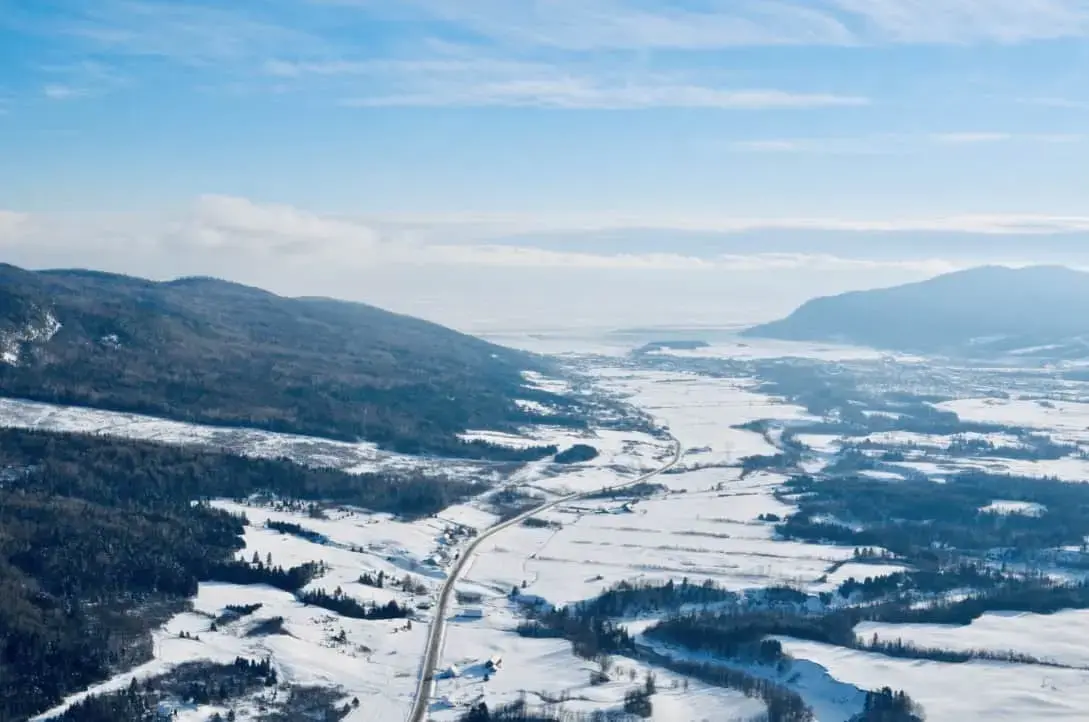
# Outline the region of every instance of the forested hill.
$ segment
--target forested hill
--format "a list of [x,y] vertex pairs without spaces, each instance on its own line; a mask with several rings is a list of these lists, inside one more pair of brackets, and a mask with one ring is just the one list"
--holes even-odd
[[32,272],[0,263],[0,395],[142,413],[204,423],[246,426],[347,440],[366,439],[406,452],[474,453],[455,442],[455,434],[467,428],[500,428],[533,420],[512,399],[527,398],[562,406],[564,400],[521,388],[523,369],[540,369],[543,361],[433,324],[361,304],[314,298],[285,298],[261,290],[213,279],[193,278],[160,283],[125,276],[78,270]]
[[1089,356],[1089,274],[1057,266],[1040,266],[1023,268],[983,267],[943,275],[931,280],[884,289],[854,292],[809,301],[784,319],[746,330],[746,336],[802,341],[842,342],[896,350],[990,357],[1012,352],[1050,358],[1078,358]]
[[306,567],[256,569],[231,561],[242,545],[243,521],[200,502],[214,498],[244,498],[260,492],[301,501],[330,501],[413,518],[430,515],[481,490],[471,483],[419,475],[349,474],[328,469],[311,469],[284,461],[243,458],[216,451],[119,439],[0,429],[0,722],[19,722],[58,703],[67,695],[151,658],[150,631],[180,610],[202,580],[273,584],[292,593],[308,581]]

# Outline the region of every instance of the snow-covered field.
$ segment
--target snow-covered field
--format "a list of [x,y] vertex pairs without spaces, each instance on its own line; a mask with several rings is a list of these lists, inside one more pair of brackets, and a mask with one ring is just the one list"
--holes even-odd
[[[625,579],[662,583],[687,577],[697,583],[708,579],[726,588],[738,590],[775,584],[813,584],[834,564],[851,558],[853,549],[773,540],[773,525],[756,520],[763,513],[783,514],[789,510],[770,495],[779,480],[756,474],[743,482],[731,481],[722,492],[713,487],[698,491],[670,493],[636,503],[631,513],[623,510],[618,502],[582,503],[550,512],[545,518],[563,527],[556,529],[515,528],[485,543],[466,577],[502,594],[525,581],[526,591],[560,605],[595,596],[606,588]],[[684,475],[659,477],[668,486],[675,478],[685,484]]]
[[1057,432],[1052,436],[1057,441],[1069,441],[1089,444],[1089,404],[1064,401],[1046,401],[1022,399],[968,398],[938,404],[938,408],[956,412],[962,420],[1011,425]]
[[1089,610],[1065,610],[1049,615],[1010,612],[985,614],[967,626],[927,624],[892,624],[862,623],[855,628],[856,633],[865,639],[877,634],[881,639],[890,640],[902,639],[918,646],[963,651],[984,650],[994,652],[1003,652],[1011,650],[1068,666],[1089,668],[1089,648],[1085,643],[1089,630]]
[[826,669],[835,679],[866,689],[875,689],[887,686],[904,690],[925,709],[927,722],[963,722],[967,720],[1022,722],[1052,720],[1071,722],[1085,720],[1089,702],[1089,672],[996,662],[969,662],[956,664],[891,658],[817,643],[784,638],[780,640],[787,652],[798,659],[811,661]]
[[1025,502],[1002,500],[996,500],[979,510],[982,512],[1003,515],[1018,514],[1030,516],[1040,516],[1046,511],[1046,507],[1040,504]]
[[387,452],[368,442],[350,443],[297,435],[242,428],[229,428],[181,422],[142,415],[71,406],[61,406],[17,399],[0,398],[0,427],[92,434],[184,445],[203,445],[257,458],[287,458],[304,464],[326,466],[352,473],[363,473],[385,470],[413,468],[425,473],[432,472],[452,476],[478,476],[483,465],[463,461],[443,462]]
[[771,419],[789,422],[814,419],[801,407],[783,403],[755,391],[756,382],[750,379],[721,379],[674,372],[636,371],[625,369],[602,369],[595,375],[600,384],[625,396],[629,402],[648,412],[667,426],[675,437],[681,440],[686,452],[680,468],[693,469],[706,466],[735,464],[748,455],[774,455],[778,450],[759,433],[734,427],[754,421]]

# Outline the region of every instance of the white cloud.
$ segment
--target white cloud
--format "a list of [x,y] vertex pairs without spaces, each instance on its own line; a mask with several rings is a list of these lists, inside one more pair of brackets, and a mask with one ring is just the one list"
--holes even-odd
[[[0,210],[0,243],[5,261],[31,267],[89,267],[163,279],[189,275],[213,275],[292,295],[323,295],[364,301],[466,327],[530,327],[534,324],[595,324],[750,321],[781,314],[813,295],[915,280],[969,264],[993,243],[981,234],[1014,234],[994,260],[1015,261],[1042,246],[1085,260],[1088,256],[1076,236],[1056,235],[1074,231],[1089,232],[1089,216],[972,216],[938,219],[877,220],[624,217],[596,216],[543,218],[468,214],[441,218],[367,218],[337,217],[232,196],[204,196],[175,214],[33,216]],[[914,244],[932,233],[965,233],[974,252],[957,254],[949,238],[918,253]],[[892,246],[871,254],[864,231],[913,231],[898,243],[891,237],[875,240]],[[720,231],[723,235],[712,244],[685,243],[676,230]],[[767,251],[770,238],[787,239],[794,252]],[[817,231],[824,241],[795,242]],[[614,229],[608,233],[583,235],[587,229]],[[653,229],[648,233],[627,233],[621,229]],[[749,231],[769,232],[768,236],[744,236]],[[550,233],[521,235],[534,228]],[[602,235],[621,242],[600,243]]]
[[59,83],[52,83],[45,85],[42,89],[42,94],[47,98],[53,100],[69,100],[88,96],[91,92],[84,88],[80,88],[65,84]]
[[554,0],[545,3],[526,0],[362,0],[341,0],[370,11],[410,3],[429,16],[513,46],[549,46],[576,50],[652,48],[697,49],[786,44],[809,45],[1012,43],[1089,36],[1089,0],[717,0],[683,5],[665,0]]
[[79,4],[79,11],[66,18],[54,29],[68,36],[81,39],[99,51],[120,55],[160,57],[188,65],[222,64],[265,57],[289,48],[298,53],[318,53],[329,45],[317,36],[275,18],[272,5],[261,3],[232,4],[219,7],[207,3],[146,0],[97,0],[92,3]]
[[[668,231],[714,232],[729,235],[765,231],[817,231],[847,234],[901,232],[1039,236],[1089,232],[1089,216],[983,215],[895,219],[776,218],[629,216],[478,216],[399,218],[357,218],[322,215],[281,204],[260,203],[240,197],[210,195],[198,198],[185,212],[168,215],[119,214],[70,217],[31,216],[11,211],[0,211],[0,236],[29,249],[47,242],[53,248],[122,250],[128,248],[205,257],[214,264],[217,258],[283,260],[287,262],[334,263],[355,267],[382,265],[530,266],[635,269],[696,270],[714,268],[740,269],[753,262],[761,269],[776,267],[862,268],[874,261],[841,259],[834,255],[757,253],[724,256],[682,254],[669,251]],[[661,247],[641,252],[595,252],[593,241],[560,250],[541,241],[517,240],[535,232],[576,238],[587,231],[662,232]]]
[[981,42],[1018,43],[1039,40],[1086,37],[1089,33],[1089,3],[1084,0],[833,0],[831,5],[864,23],[862,32],[878,42],[959,44]]
[[956,132],[916,135],[894,134],[879,134],[867,136],[764,139],[728,142],[725,147],[735,152],[781,154],[823,154],[846,155],[905,152],[911,149],[917,150],[928,145],[958,145],[969,146],[1004,143],[1036,143],[1047,144],[1078,143],[1085,140],[1085,136],[1076,134],[1033,134],[986,131]]
[[637,83],[618,86],[578,77],[565,77],[552,79],[510,81],[461,85],[416,92],[351,98],[343,101],[344,105],[357,107],[418,106],[492,106],[582,109],[703,108],[739,110],[792,109],[859,106],[869,104],[864,97],[814,93],[794,93],[769,89],[734,90],[692,85]]
[[369,261],[380,241],[379,232],[365,225],[324,217],[285,205],[256,203],[247,199],[227,196],[209,195],[198,199],[189,215],[165,237],[168,242],[177,246],[195,246],[203,250],[217,250],[256,252],[262,254],[300,255],[312,257],[316,254],[337,253],[349,256],[358,261]]
[[1082,100],[1066,98],[1052,97],[1037,97],[1035,98],[1025,98],[1020,101],[1025,104],[1061,109],[1076,110],[1089,110],[1089,100]]
[[351,107],[398,107],[485,106],[608,109],[635,109],[659,107],[734,109],[738,110],[787,109],[867,105],[869,101],[864,97],[826,93],[723,87],[698,76],[668,75],[573,63],[559,64],[475,57],[461,55],[425,59],[304,62],[279,60],[268,60],[263,67],[268,74],[312,89],[315,83],[326,83],[329,89],[346,95],[340,104]]

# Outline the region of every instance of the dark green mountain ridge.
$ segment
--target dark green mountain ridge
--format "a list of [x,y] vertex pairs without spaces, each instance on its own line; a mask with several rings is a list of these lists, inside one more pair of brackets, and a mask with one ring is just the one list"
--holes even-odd
[[161,416],[184,421],[257,428],[347,440],[368,439],[398,451],[473,454],[473,449],[456,441],[455,434],[468,428],[508,429],[538,420],[515,404],[514,397],[543,401],[563,411],[569,402],[560,396],[523,387],[522,370],[549,371],[548,364],[536,356],[507,349],[438,325],[365,305],[322,298],[285,298],[266,291],[211,278],[189,278],[160,282],[89,270],[29,271],[0,263],[0,395]]

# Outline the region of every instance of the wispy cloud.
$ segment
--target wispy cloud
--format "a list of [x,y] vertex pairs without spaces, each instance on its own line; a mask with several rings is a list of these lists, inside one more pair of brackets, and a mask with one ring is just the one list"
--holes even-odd
[[893,153],[902,150],[905,145],[901,137],[889,135],[877,135],[873,136],[843,137],[785,138],[778,138],[731,141],[726,144],[727,149],[733,152],[744,153],[789,155],[795,154],[810,155],[869,155]]
[[1081,0],[829,0],[823,3],[832,11],[861,23],[860,34],[876,42],[943,44],[960,44],[985,42],[1014,43],[1089,36],[1089,2]]
[[1025,104],[1053,108],[1075,110],[1089,110],[1089,100],[1082,100],[1066,98],[1052,97],[1036,97],[1034,98],[1025,98],[1020,101]]
[[69,100],[84,97],[90,95],[90,91],[84,88],[80,88],[65,84],[57,83],[50,83],[42,87],[42,94],[47,98],[53,100]]
[[1084,136],[1076,134],[1032,134],[1000,132],[958,132],[937,134],[929,136],[934,142],[946,144],[966,144],[970,145],[981,144],[1015,142],[1044,143],[1075,143],[1083,140]]
[[1076,134],[1016,133],[1012,132],[974,131],[908,135],[904,134],[878,134],[866,136],[848,137],[779,138],[732,141],[726,147],[736,153],[857,155],[903,153],[931,146],[971,146],[1020,143],[1037,144],[1067,144],[1083,142],[1087,136]]
[[[294,254],[302,250],[343,257],[377,255],[388,259],[418,259],[421,249],[439,254],[435,257],[461,262],[463,251],[446,251],[442,248],[474,248],[492,260],[522,253],[517,238],[533,232],[578,234],[589,231],[702,231],[728,235],[765,231],[822,231],[846,233],[889,232],[962,233],[976,235],[1055,235],[1089,232],[1089,215],[1020,215],[1009,214],[877,219],[821,217],[754,218],[732,216],[664,215],[617,215],[607,214],[530,216],[510,215],[479,215],[392,217],[388,216],[360,217],[323,215],[289,205],[264,203],[236,196],[208,195],[197,198],[183,214],[170,216],[139,214],[77,217],[35,217],[12,211],[0,211],[0,234],[28,237],[67,222],[112,236],[122,228],[136,229],[152,243],[161,242],[213,251],[243,251],[267,254]],[[408,246],[409,253],[398,255],[398,247]],[[664,259],[671,254],[663,250],[656,253]],[[46,235],[62,237],[67,234],[53,232]],[[511,263],[521,263],[519,257],[510,257]]]
[[264,64],[267,74],[299,83],[329,82],[346,94],[340,104],[352,107],[394,107],[486,106],[603,109],[635,109],[661,107],[754,110],[861,106],[870,103],[866,97],[838,94],[723,87],[683,75],[622,72],[605,67],[561,66],[540,62],[458,57],[442,57],[430,59],[305,62],[270,60]]
[[242,61],[265,57],[288,47],[300,53],[314,52],[322,43],[318,37],[261,13],[272,8],[271,4],[242,4],[219,7],[205,3],[152,0],[100,0],[85,5],[82,12],[64,22],[61,29],[67,35],[83,39],[101,51],[127,55],[159,57],[186,64],[202,65],[227,61]]
[[102,95],[109,93],[127,84],[127,80],[113,69],[99,62],[83,60],[71,63],[43,65],[39,70],[50,80],[42,86],[41,93],[47,99],[63,101]]
[[[209,264],[236,262],[319,267],[430,266],[455,266],[484,268],[585,269],[640,271],[762,271],[792,269],[827,270],[862,270],[887,267],[933,270],[936,262],[928,259],[895,260],[855,259],[824,253],[676,253],[663,248],[628,252],[595,251],[593,244],[566,250],[504,239],[502,229],[495,229],[495,242],[459,241],[440,224],[427,234],[405,233],[402,224],[380,219],[357,219],[325,216],[285,205],[258,203],[242,197],[205,196],[197,199],[186,213],[174,217],[130,215],[85,218],[33,217],[9,211],[0,211],[0,239],[11,249],[63,250],[68,230],[78,226],[82,231],[79,242],[69,249],[72,253],[147,256],[155,253],[204,259]],[[741,229],[851,227],[851,223],[816,219],[791,221],[724,219],[719,227]],[[617,222],[623,228],[631,219],[597,219],[598,226]],[[570,221],[572,232],[586,221]],[[537,223],[555,224],[555,219],[541,220]],[[656,221],[644,219],[648,227]],[[1082,220],[1089,229],[1089,219]]]
[[1019,43],[1028,41],[1089,36],[1089,3],[1084,0],[721,0],[683,5],[665,0],[554,0],[542,3],[519,0],[361,0],[339,0],[372,12],[379,8],[410,4],[430,17],[507,44],[548,46],[579,50],[597,49],[666,48],[703,49],[741,46],[808,45]]
[[569,77],[550,80],[526,80],[476,84],[411,93],[350,98],[343,101],[343,105],[360,107],[409,106],[494,106],[581,109],[701,108],[732,110],[796,109],[830,107],[846,107],[864,105],[870,101],[863,97],[826,94],[794,93],[777,90],[730,90],[694,85],[638,84],[616,87],[585,78]]

